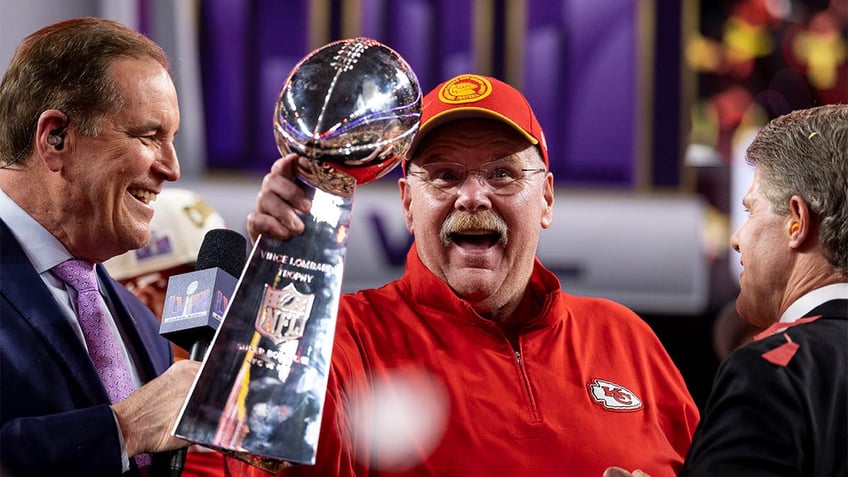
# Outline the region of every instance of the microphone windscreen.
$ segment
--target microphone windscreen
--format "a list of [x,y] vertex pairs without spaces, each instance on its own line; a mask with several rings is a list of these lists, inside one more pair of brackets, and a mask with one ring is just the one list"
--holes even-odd
[[203,270],[213,268],[220,268],[234,277],[239,278],[246,263],[246,251],[247,243],[245,237],[240,233],[227,229],[213,229],[206,233],[198,253],[196,265],[196,270]]

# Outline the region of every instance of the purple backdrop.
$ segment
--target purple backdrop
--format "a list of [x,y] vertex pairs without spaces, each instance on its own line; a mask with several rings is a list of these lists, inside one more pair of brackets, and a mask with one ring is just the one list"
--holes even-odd
[[[489,74],[509,81],[508,76],[527,95],[546,131],[557,184],[596,185],[626,187],[634,186],[637,107],[637,0],[527,0],[526,7],[527,29],[508,33],[503,27],[508,23],[505,0],[493,2],[491,25],[496,26],[492,42],[483,51],[492,66],[490,72],[477,69],[481,59],[475,57],[475,35],[475,0],[362,0],[358,21],[361,34],[375,38],[397,50],[414,68],[425,91],[447,78],[464,71]],[[272,133],[273,106],[282,82],[296,62],[309,52],[310,4],[309,0],[207,0],[201,3],[202,61],[210,169],[265,171],[278,155]],[[342,38],[341,1],[328,2],[329,7],[319,19],[329,31],[330,41]],[[518,38],[524,43],[518,71],[510,71],[504,55],[505,44]]]

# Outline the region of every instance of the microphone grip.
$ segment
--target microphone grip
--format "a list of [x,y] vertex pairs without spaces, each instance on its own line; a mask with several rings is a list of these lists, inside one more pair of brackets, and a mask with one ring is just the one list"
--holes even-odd
[[189,359],[195,361],[203,361],[203,360],[210,345],[210,340],[201,338],[195,341],[192,345],[190,350]]
[[[169,465],[170,477],[181,477],[185,464],[187,453],[187,448],[183,448],[172,451],[171,453]],[[202,361],[210,345],[210,340],[200,338],[193,343],[190,351],[189,358],[194,361]]]
[[170,477],[181,477],[185,464],[187,452],[187,448],[183,448],[172,451],[170,456],[169,467],[170,471],[169,473]]

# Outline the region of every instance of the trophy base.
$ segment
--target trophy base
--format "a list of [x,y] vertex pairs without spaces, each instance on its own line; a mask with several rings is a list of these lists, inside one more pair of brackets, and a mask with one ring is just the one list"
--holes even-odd
[[215,450],[226,456],[235,458],[267,472],[275,474],[284,469],[296,465],[289,462],[255,455],[244,452],[238,452],[233,450],[222,448],[212,448]]

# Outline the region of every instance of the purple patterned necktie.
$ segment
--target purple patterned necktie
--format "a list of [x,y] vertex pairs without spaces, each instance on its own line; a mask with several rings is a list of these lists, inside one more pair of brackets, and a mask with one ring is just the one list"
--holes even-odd
[[124,359],[119,345],[109,325],[105,302],[99,292],[97,286],[97,279],[93,263],[71,259],[53,268],[53,273],[78,293],[76,302],[78,318],[90,356],[113,404],[122,401],[132,393],[135,388],[128,365]]
[[[136,389],[128,364],[124,358],[119,344],[110,327],[106,304],[97,288],[97,278],[93,263],[80,260],[70,259],[52,268],[53,273],[69,286],[77,290],[77,298],[76,302],[78,319],[90,357],[107,391],[111,403],[116,403],[124,400]],[[149,465],[152,457],[148,454],[139,454],[134,457],[140,468]]]
[[[94,264],[81,260],[68,260],[53,267],[53,273],[61,280],[77,291],[77,315],[88,352],[112,403],[121,402],[136,389],[129,366],[109,325],[109,318],[105,302],[97,289],[97,275],[94,271]],[[151,464],[151,454],[138,454],[134,458],[140,469]]]

